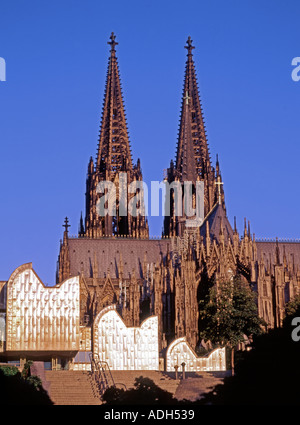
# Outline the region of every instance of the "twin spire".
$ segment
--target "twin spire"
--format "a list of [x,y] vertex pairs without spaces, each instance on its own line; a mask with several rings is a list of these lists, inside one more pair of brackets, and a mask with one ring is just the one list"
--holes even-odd
[[[111,33],[109,44],[110,49],[100,130],[98,148],[95,163],[91,157],[88,169],[86,200],[86,210],[85,225],[81,222],[79,235],[86,235],[92,237],[97,237],[121,234],[137,237],[148,237],[148,225],[145,217],[121,217],[118,210],[116,216],[111,219],[98,217],[96,211],[96,204],[99,197],[97,190],[97,183],[102,180],[109,180],[113,182],[117,179],[120,172],[127,172],[128,184],[134,180],[142,180],[142,176],[139,159],[136,165],[133,164],[128,132],[116,52],[117,43],[115,34]],[[168,172],[169,183],[176,179],[182,182],[191,181],[195,184],[196,180],[204,180],[205,215],[209,212],[217,201],[221,202],[220,193],[220,187],[216,185],[217,177],[211,163],[200,99],[192,51],[196,47],[192,45],[191,37],[189,37],[186,44],[187,54],[178,140],[176,156],[175,168],[173,162]],[[170,235],[165,225],[164,233]],[[219,173],[219,166],[216,171]]]

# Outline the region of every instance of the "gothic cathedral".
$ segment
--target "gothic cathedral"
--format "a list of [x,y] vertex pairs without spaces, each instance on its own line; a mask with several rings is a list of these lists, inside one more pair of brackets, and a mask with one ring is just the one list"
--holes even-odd
[[[112,33],[109,43],[110,51],[98,148],[95,160],[91,157],[88,165],[86,184],[86,206],[85,217],[80,219],[78,237],[70,237],[68,230],[69,225],[67,218],[59,255],[57,269],[57,284],[73,276],[80,276],[80,325],[91,327],[97,315],[105,307],[114,304],[127,326],[140,326],[143,320],[152,315],[158,316],[159,350],[163,351],[172,340],[184,336],[193,349],[199,344],[198,301],[201,290],[211,282],[229,281],[233,275],[240,275],[258,294],[258,312],[270,328],[281,326],[286,302],[299,293],[300,283],[300,242],[275,240],[270,241],[256,240],[250,229],[250,225],[245,221],[243,234],[239,235],[235,222],[232,228],[227,217],[223,185],[218,158],[214,166],[211,160],[198,88],[194,61],[192,39],[188,38],[186,48],[187,52],[178,140],[175,161],[171,160],[165,179],[170,186],[175,183],[184,192],[188,181],[191,186],[192,200],[195,201],[195,189],[197,182],[202,182],[203,217],[199,225],[192,225],[195,218],[193,213],[176,214],[176,190],[168,191],[169,214],[164,217],[162,236],[158,239],[150,238],[147,218],[140,207],[135,214],[127,211],[125,204],[134,197],[129,187],[134,183],[138,189],[135,201],[139,207],[143,204],[142,175],[141,162],[133,163],[128,133],[116,51],[116,36]],[[98,209],[100,197],[106,195],[110,183],[115,189],[113,207],[110,214],[100,215]]]

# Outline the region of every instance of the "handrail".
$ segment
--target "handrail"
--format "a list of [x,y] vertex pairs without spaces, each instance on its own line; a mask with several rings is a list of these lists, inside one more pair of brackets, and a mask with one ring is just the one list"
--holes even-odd
[[108,377],[106,375],[106,370],[108,370],[109,376],[111,380],[112,384],[112,386],[115,386],[114,380],[110,369],[108,363],[105,361],[98,360],[98,363],[101,368],[102,368],[103,374],[104,372],[106,382],[109,387],[109,382]]
[[[105,361],[100,360],[98,354],[94,354],[90,353],[89,355],[91,364],[91,371],[98,388],[101,395],[103,394],[105,390],[111,386],[116,388],[116,385],[123,385],[126,391],[127,389],[126,385],[122,383],[115,383],[108,363]],[[109,378],[110,378],[112,385],[109,384]]]
[[[116,385],[120,385],[124,386],[125,390],[127,390],[127,388],[125,384],[123,383],[115,382],[110,368],[108,362],[100,360],[98,360],[98,362],[102,368],[102,370],[104,373],[108,387],[111,386],[116,387]],[[112,384],[113,385],[108,385],[108,380],[106,376],[106,370],[108,370],[109,374]],[[106,369],[102,366],[105,365],[107,369]]]

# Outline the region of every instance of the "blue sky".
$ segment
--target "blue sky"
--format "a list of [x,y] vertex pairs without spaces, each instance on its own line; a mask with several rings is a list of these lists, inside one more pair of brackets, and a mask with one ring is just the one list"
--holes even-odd
[[[76,234],[81,211],[84,210],[86,173],[89,156],[95,156],[97,144],[109,52],[107,42],[112,31],[117,35],[117,51],[133,156],[135,161],[140,157],[145,182],[163,179],[163,173],[175,154],[186,53],[184,46],[188,36],[192,37],[195,47],[194,56],[212,160],[219,155],[228,215],[231,222],[237,217],[238,228],[242,232],[244,217],[251,222],[251,230],[258,237],[299,238],[299,192],[300,82],[291,80],[292,59],[300,55],[300,1],[256,0],[166,1],[150,0],[129,1],[61,0],[2,0],[0,6],[0,56],[6,60],[6,82],[0,82],[0,179],[1,209],[0,279],[6,280],[17,266],[29,261],[45,283],[53,284],[64,216],[69,216],[71,226],[70,233]],[[161,234],[162,218],[150,218],[150,234]]]

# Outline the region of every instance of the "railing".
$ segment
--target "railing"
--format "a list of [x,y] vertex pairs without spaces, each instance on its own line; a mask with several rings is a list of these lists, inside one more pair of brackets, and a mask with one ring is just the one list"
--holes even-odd
[[70,239],[122,239],[137,240],[141,240],[145,241],[150,240],[158,240],[171,239],[174,237],[170,236],[166,236],[162,235],[161,236],[157,235],[152,235],[145,237],[140,237],[129,235],[120,235],[116,234],[99,236],[77,235],[79,234],[72,235],[74,234],[69,234],[68,237]]
[[300,239],[298,238],[288,239],[290,238],[266,238],[260,237],[262,238],[255,238],[256,242],[270,242],[275,243],[273,242],[286,243],[299,243],[300,241]]
[[104,393],[107,388],[112,387],[117,387],[115,386],[120,385],[127,389],[125,384],[121,383],[115,383],[109,366],[107,362],[100,360],[98,355],[90,353],[90,357],[91,367],[92,376],[97,386],[100,396]]

